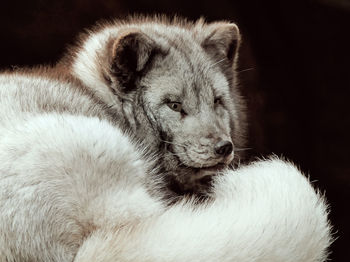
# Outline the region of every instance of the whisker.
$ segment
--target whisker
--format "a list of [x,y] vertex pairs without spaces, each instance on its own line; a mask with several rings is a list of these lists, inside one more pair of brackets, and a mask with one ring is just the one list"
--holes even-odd
[[238,157],[238,167],[240,167],[241,163],[241,159],[242,158]]
[[234,151],[238,152],[241,151],[252,150],[252,148],[234,148]]
[[211,68],[216,65],[226,60],[226,58],[222,59],[210,65],[209,68]]
[[166,143],[179,146],[185,148],[186,150],[186,152],[180,153],[177,154],[188,154],[188,152],[193,153],[198,153],[194,151],[189,149],[185,144],[181,144],[175,143],[169,141],[163,140],[159,140],[161,141],[165,143]]
[[172,155],[176,156],[183,155],[187,155],[187,153],[185,152],[181,153],[169,153]]
[[249,68],[245,69],[237,71],[239,73],[245,72],[253,70],[255,70],[255,68]]
[[168,141],[164,140],[159,140],[161,141],[165,143],[166,143],[179,146],[184,147],[186,146],[181,144],[180,144]]

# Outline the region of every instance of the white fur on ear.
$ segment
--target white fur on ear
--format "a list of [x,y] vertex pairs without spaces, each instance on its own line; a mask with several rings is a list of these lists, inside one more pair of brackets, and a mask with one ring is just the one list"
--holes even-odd
[[160,215],[127,227],[113,231],[100,231],[95,233],[83,245],[76,258],[76,262],[90,261],[103,262],[121,261],[128,262],[188,262],[192,261],[201,262],[215,261],[226,262],[316,262],[325,261],[327,256],[327,249],[332,241],[329,224],[327,218],[327,206],[322,196],[314,190],[309,181],[292,164],[276,159],[261,161],[234,171],[227,171],[223,176],[216,178],[214,194],[215,200],[211,203],[195,208],[191,202],[183,202],[171,207],[167,211]]
[[233,23],[223,22],[215,22],[217,23],[212,23],[204,27],[204,33],[202,43],[203,48],[215,56],[219,55],[223,55],[228,58],[228,60],[232,62],[238,49],[240,40],[240,35],[239,30],[237,25]]

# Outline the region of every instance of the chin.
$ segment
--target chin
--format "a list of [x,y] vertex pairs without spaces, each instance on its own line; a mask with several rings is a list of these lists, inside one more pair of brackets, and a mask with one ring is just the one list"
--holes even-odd
[[229,165],[220,163],[212,166],[200,168],[187,166],[181,163],[180,162],[177,168],[167,180],[168,185],[168,189],[176,196],[182,196],[186,195],[200,199],[205,199],[210,195],[212,186],[212,178],[215,176],[220,174],[225,169],[229,168]]

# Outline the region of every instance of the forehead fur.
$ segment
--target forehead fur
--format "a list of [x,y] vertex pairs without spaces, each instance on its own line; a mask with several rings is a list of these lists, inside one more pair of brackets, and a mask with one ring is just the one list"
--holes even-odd
[[[72,65],[74,73],[83,81],[85,85],[93,88],[99,90],[104,83],[101,60],[110,55],[107,43],[131,31],[139,31],[151,38],[165,50],[172,47],[183,53],[182,60],[187,58],[188,62],[195,60],[197,65],[201,64],[205,65],[209,60],[200,44],[207,38],[211,36],[215,31],[213,28],[220,28],[220,24],[227,24],[227,22],[219,22],[207,24],[202,18],[195,22],[186,21],[186,19],[175,17],[171,19],[164,16],[155,16],[151,17],[139,16],[134,16],[121,20],[117,20],[110,22],[103,22],[99,24],[94,28],[81,36],[80,44],[75,48],[71,49],[71,53],[63,60],[63,64]],[[110,97],[104,96],[105,101],[112,102]],[[215,56],[210,63],[215,63]],[[214,41],[221,42],[220,38]],[[187,55],[191,55],[190,59]]]
[[[76,46],[71,47],[69,53],[65,58],[69,61],[69,57],[81,51],[81,47],[91,39],[91,36],[95,36],[95,42],[99,36],[108,35],[114,37],[126,31],[136,29],[156,37],[160,35],[167,36],[171,39],[179,39],[178,37],[189,40],[194,40],[198,43],[203,41],[214,33],[218,27],[230,24],[235,27],[235,33],[237,40],[240,40],[240,36],[238,28],[236,25],[225,20],[207,23],[203,17],[202,17],[195,21],[192,21],[178,16],[170,17],[163,15],[146,16],[142,15],[135,15],[131,16],[128,16],[122,19],[117,19],[110,21],[103,20],[99,22],[92,28],[80,34]],[[218,42],[223,40],[217,39]],[[232,32],[228,32],[229,35]]]
[[206,37],[208,33],[212,33],[212,26],[216,27],[220,25],[231,23],[224,20],[211,23],[207,23],[203,17],[202,17],[195,21],[192,21],[182,17],[178,16],[169,17],[165,15],[143,16],[145,15],[134,15],[121,19],[117,19],[110,21],[106,21],[98,22],[93,29],[88,31],[88,35],[92,32],[95,33],[104,29],[107,27],[119,28],[123,28],[134,27],[146,29],[147,28],[160,29],[167,29],[171,31],[168,33],[175,32],[183,33],[186,32],[192,32],[196,36],[200,35]]

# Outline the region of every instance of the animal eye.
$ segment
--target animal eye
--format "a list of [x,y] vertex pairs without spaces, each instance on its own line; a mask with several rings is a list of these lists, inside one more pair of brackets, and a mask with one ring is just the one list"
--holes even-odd
[[182,112],[183,110],[182,111],[182,107],[181,103],[177,102],[170,102],[166,104],[168,105],[168,107],[174,111],[178,112]]
[[221,98],[215,98],[214,100],[214,104],[215,106],[221,104],[222,102],[221,103]]

